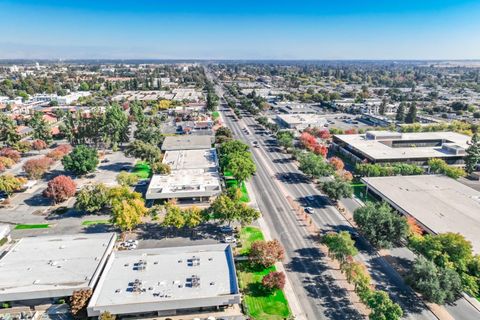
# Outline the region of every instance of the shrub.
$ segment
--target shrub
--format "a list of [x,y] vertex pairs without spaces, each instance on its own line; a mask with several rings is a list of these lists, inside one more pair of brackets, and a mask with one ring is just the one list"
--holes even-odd
[[63,152],[57,150],[53,150],[47,154],[48,155],[45,155],[53,160],[57,161],[62,159],[65,155]]
[[273,271],[275,272],[271,272],[262,278],[262,286],[268,290],[272,291],[278,289],[283,289],[285,285],[286,279],[285,274],[282,272],[277,272]]
[[117,176],[116,179],[119,184],[123,186],[130,186],[135,185],[138,181],[139,180],[138,176],[132,173],[129,173],[125,171],[121,171]]
[[266,268],[273,266],[276,262],[284,259],[284,249],[278,240],[265,241],[261,240],[252,243],[250,253],[250,259],[256,263]]
[[16,163],[20,161],[21,156],[19,152],[11,148],[6,147],[0,150],[0,157],[5,157],[9,158],[15,162]]
[[333,157],[329,159],[329,161],[330,165],[335,169],[333,170],[339,171],[344,169],[344,163],[340,158],[336,157]]
[[48,198],[52,199],[55,204],[66,200],[71,197],[75,195],[76,189],[76,185],[74,181],[69,177],[61,175],[52,179],[48,184],[46,189],[44,190],[43,195]]
[[171,169],[170,165],[160,162],[156,162],[151,165],[152,172],[156,174],[169,174],[171,173]]
[[9,168],[13,166],[15,163],[15,161],[10,158],[2,156],[0,156],[0,162],[5,168]]
[[48,170],[53,161],[52,159],[47,157],[42,157],[44,158],[27,160],[23,166],[23,169],[27,175],[29,179],[38,179],[42,177],[44,173]]
[[40,151],[38,150],[43,150],[47,148],[47,143],[44,141],[40,139],[39,139],[32,141],[32,149],[35,150]]

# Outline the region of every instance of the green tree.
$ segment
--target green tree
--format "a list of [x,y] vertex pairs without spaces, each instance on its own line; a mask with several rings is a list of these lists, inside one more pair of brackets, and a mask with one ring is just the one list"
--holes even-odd
[[285,148],[289,148],[293,147],[293,142],[294,138],[292,133],[288,131],[281,131],[277,133],[277,138],[279,145]]
[[237,153],[230,159],[226,167],[227,170],[232,173],[233,177],[240,183],[247,180],[249,178],[256,172],[256,166],[249,153],[245,154],[239,154]]
[[209,211],[213,214],[214,219],[220,220],[222,222],[226,222],[230,225],[232,222],[237,221],[243,224],[248,224],[252,222],[260,217],[260,212],[250,207],[243,203],[234,200],[227,195],[223,194],[216,198],[210,207]]
[[442,304],[455,301],[460,295],[462,289],[461,280],[458,274],[453,270],[439,267],[432,261],[420,256],[415,261],[412,269],[407,278],[407,282],[416,290],[422,294],[427,300],[438,304]]
[[15,121],[13,120],[7,115],[3,113],[0,113],[0,141],[5,143],[10,146],[18,142],[21,138],[16,129],[17,129],[17,125]]
[[405,103],[403,102],[401,102],[398,107],[397,109],[396,118],[397,121],[401,122],[405,121]]
[[199,208],[195,207],[191,207],[186,209],[182,212],[184,218],[184,222],[186,227],[193,228],[197,226],[203,221],[202,212]]
[[469,146],[466,150],[465,164],[466,172],[470,174],[475,171],[477,166],[480,162],[480,137],[478,133],[475,133],[469,143],[468,142]]
[[142,142],[150,144],[156,146],[160,145],[163,141],[164,140],[164,136],[162,133],[161,129],[147,122],[138,125],[136,130],[134,134],[135,139],[142,141]]
[[342,231],[338,233],[328,233],[322,238],[322,242],[328,247],[329,256],[339,261],[340,265],[344,265],[349,257],[355,256],[358,252],[355,246],[355,241],[351,239],[350,234],[346,231]]
[[215,133],[215,137],[219,137],[221,136],[229,138],[232,138],[233,136],[233,134],[230,128],[223,126],[219,128],[218,128],[216,132]]
[[314,154],[310,152],[300,154],[299,161],[299,168],[302,172],[308,176],[313,177],[321,177],[328,176],[333,174],[333,168],[327,163],[323,157]]
[[92,213],[100,211],[109,203],[109,190],[104,184],[100,183],[98,184],[92,185],[84,187],[79,191],[76,197],[76,201],[75,206],[76,209]]
[[162,174],[167,175],[171,173],[171,166],[165,163],[159,161],[154,163],[151,166],[152,171],[156,174]]
[[104,121],[102,129],[103,137],[103,141],[108,141],[111,145],[115,145],[122,142],[127,142],[129,137],[129,123],[127,115],[118,104],[114,104],[107,108],[105,112]]
[[10,174],[5,174],[0,176],[0,191],[6,192],[5,193],[9,196],[10,196],[15,192],[21,190],[22,186],[26,183],[26,179],[24,178],[16,177]]
[[49,145],[52,141],[51,127],[49,123],[43,118],[43,113],[41,112],[35,112],[29,122],[29,126],[33,129],[33,133],[32,137],[35,139],[39,139],[45,141]]
[[143,215],[144,217],[148,211],[145,207],[143,201],[139,199],[129,199],[127,200],[123,200],[114,204],[112,208],[112,221],[114,225],[118,227],[123,231],[132,231],[137,225],[141,223]]
[[415,123],[417,119],[417,108],[415,103],[413,102],[412,102],[409,107],[408,111],[405,118],[405,122],[408,123]]
[[349,183],[337,177],[332,181],[328,181],[321,184],[321,188],[324,193],[331,199],[335,202],[342,198],[351,198],[353,194],[353,189]]
[[162,223],[163,226],[177,228],[175,229],[179,229],[185,226],[185,217],[181,209],[176,205],[169,203],[168,202],[165,206],[165,211],[166,211],[164,219]]
[[154,163],[161,160],[162,154],[160,149],[156,146],[139,140],[135,140],[135,141],[129,144],[126,148],[125,152],[128,156],[132,156],[136,158],[139,158],[150,163]]
[[385,291],[373,291],[369,296],[367,302],[368,307],[372,310],[371,314],[369,316],[369,320],[398,320],[403,316],[403,312],[400,306],[392,301],[388,295]]
[[131,173],[124,171],[122,171],[117,175],[116,179],[119,184],[123,186],[132,186],[138,183],[139,178],[138,177],[138,176],[133,173]]
[[83,175],[90,172],[93,172],[96,168],[99,162],[97,152],[95,149],[88,147],[84,145],[79,145],[73,149],[71,153],[63,157],[62,162],[65,169],[74,173],[78,175]]
[[366,205],[355,210],[354,215],[354,220],[362,232],[373,245],[379,248],[388,248],[407,236],[409,232],[408,224],[405,218],[393,212],[389,205],[384,202],[377,204],[368,201]]

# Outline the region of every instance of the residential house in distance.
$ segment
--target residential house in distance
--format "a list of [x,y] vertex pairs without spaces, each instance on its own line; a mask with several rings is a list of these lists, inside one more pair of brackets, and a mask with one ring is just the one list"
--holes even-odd
[[451,165],[463,166],[464,162],[465,150],[468,147],[467,142],[471,139],[468,136],[453,132],[431,132],[403,133],[387,131],[368,131],[364,134],[336,135],[333,136],[333,147],[339,151],[349,156],[354,160],[358,162],[381,163],[394,163],[399,162],[410,163],[420,165],[426,165],[429,159],[434,158],[442,159]]
[[110,258],[100,279],[87,308],[88,316],[93,317],[98,316],[105,311],[118,316],[166,316],[183,315],[187,319],[192,319],[188,315],[194,314],[197,316],[203,312],[207,316],[214,314],[218,318],[223,318],[227,313],[229,317],[241,316],[239,305],[240,297],[231,247],[227,244],[215,244],[180,247],[158,248],[115,252]]

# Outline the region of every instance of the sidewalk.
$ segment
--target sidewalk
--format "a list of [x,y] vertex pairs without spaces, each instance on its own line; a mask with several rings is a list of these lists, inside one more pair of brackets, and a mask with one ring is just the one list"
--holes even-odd
[[[276,262],[275,266],[277,270],[283,272],[286,276],[286,281],[285,286],[283,290],[289,304],[294,319],[303,320],[307,320],[303,312],[297,297],[293,291],[293,287],[286,271],[282,262]],[[272,235],[271,237],[270,231],[263,217],[260,217],[257,221],[261,230],[262,230],[264,237],[266,241],[272,240]],[[245,183],[250,199],[249,205],[254,208],[258,210],[259,208],[256,200],[255,195],[251,187],[250,182],[245,182]]]

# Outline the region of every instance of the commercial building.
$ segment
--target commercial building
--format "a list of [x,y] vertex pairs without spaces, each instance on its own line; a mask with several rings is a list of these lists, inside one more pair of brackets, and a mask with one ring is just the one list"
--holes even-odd
[[414,218],[423,229],[430,233],[435,234],[449,232],[459,233],[472,243],[473,248],[476,253],[480,253],[480,192],[446,176],[428,175],[419,175],[417,176],[402,176],[365,178],[361,179],[367,186],[368,190],[387,202],[400,213]]
[[184,247],[159,248],[116,252],[110,257],[87,308],[88,316],[99,316],[102,312],[107,311],[115,315],[153,315],[166,316],[213,310],[217,311],[232,305],[240,304],[240,297],[231,247],[226,244],[215,244]]
[[33,300],[50,300],[54,298],[71,296],[73,291],[83,289],[93,289],[108,258],[113,249],[116,238],[115,233],[102,233],[104,234],[51,236],[43,236],[20,239],[0,260],[0,301],[19,302],[26,304]]
[[180,136],[167,136],[164,141],[161,148],[163,151],[182,150],[208,149],[212,147],[212,136],[204,135],[184,135]]
[[280,126],[290,129],[297,130],[303,130],[310,127],[323,127],[327,124],[327,120],[323,116],[315,114],[279,114],[275,117]]
[[192,150],[176,150],[166,151],[164,156],[163,163],[168,164],[172,169],[170,174],[166,175],[153,175],[150,182],[146,195],[146,200],[169,199],[175,198],[182,202],[193,202],[198,203],[207,202],[212,198],[220,194],[222,190],[220,175],[218,171],[218,161],[216,151],[213,147],[208,149]]
[[437,158],[445,160],[448,164],[461,166],[464,162],[465,150],[468,147],[467,142],[471,139],[468,136],[453,132],[432,132],[404,133],[385,131],[368,131],[364,134],[338,135],[333,135],[334,148],[347,155],[358,162],[385,163],[406,162],[425,166],[430,158]]

